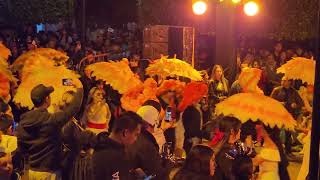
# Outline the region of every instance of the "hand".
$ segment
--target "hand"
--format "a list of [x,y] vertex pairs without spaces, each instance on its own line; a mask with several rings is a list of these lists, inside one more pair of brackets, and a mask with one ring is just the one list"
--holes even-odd
[[160,126],[163,131],[167,130],[167,129],[176,127],[176,124],[175,120],[173,120],[169,122],[168,122],[164,120],[162,120],[161,126]]

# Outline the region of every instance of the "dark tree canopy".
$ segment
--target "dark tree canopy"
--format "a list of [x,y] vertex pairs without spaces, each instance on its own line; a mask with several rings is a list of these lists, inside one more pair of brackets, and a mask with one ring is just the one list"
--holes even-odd
[[52,23],[57,22],[61,19],[66,19],[72,16],[73,12],[73,0],[11,0],[11,13],[18,23]]
[[[317,0],[262,0],[258,1],[261,6],[262,16],[255,26],[264,26],[254,32],[252,31],[245,35],[257,35],[274,39],[299,40],[304,40],[314,38],[316,34],[315,26],[317,22],[316,19],[318,5]],[[178,25],[195,24],[192,21],[192,15],[191,6],[192,0],[137,0],[139,11],[139,17],[143,24],[159,24]],[[215,13],[214,7],[211,7],[207,13]],[[236,13],[241,13],[243,8],[239,8],[240,10]],[[214,21],[211,17],[207,23]],[[193,20],[198,22],[198,19]]]

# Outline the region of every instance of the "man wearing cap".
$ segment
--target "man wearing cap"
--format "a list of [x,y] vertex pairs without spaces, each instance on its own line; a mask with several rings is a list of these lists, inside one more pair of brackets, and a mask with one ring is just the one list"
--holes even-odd
[[[144,121],[143,127],[142,128],[141,133],[136,142],[128,148],[129,157],[132,169],[138,170],[140,171],[139,176],[141,176],[141,168],[145,175],[149,176],[153,176],[157,179],[167,179],[169,169],[163,166],[161,157],[159,151],[160,147],[158,142],[160,142],[155,136],[159,122],[161,107],[160,103],[150,100],[144,103],[144,104],[137,112],[138,115],[141,116]],[[163,142],[160,146],[165,143],[165,138],[162,131]]]
[[60,156],[62,152],[62,143],[60,139],[60,130],[71,118],[79,109],[82,101],[82,90],[78,89],[74,96],[72,101],[61,111],[53,114],[50,114],[47,109],[51,104],[50,94],[54,91],[54,87],[47,87],[41,84],[32,89],[31,94],[31,99],[34,105],[34,109],[22,115],[20,123],[17,129],[18,145],[19,149],[24,156],[27,157],[28,164],[30,167],[28,174],[29,174],[29,180],[36,180],[40,179],[53,180],[61,180],[60,169],[60,163],[61,161]]

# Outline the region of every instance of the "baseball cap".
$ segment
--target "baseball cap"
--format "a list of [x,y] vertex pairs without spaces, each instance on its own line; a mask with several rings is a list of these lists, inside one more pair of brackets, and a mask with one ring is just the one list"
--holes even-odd
[[144,106],[142,106],[137,112],[138,115],[146,122],[152,126],[155,126],[157,124],[159,117],[159,112],[155,107],[148,105]]
[[34,105],[41,104],[45,98],[51,94],[54,90],[55,89],[51,86],[47,87],[42,84],[40,84],[38,85],[32,89],[31,93],[31,97],[32,101],[34,104]]

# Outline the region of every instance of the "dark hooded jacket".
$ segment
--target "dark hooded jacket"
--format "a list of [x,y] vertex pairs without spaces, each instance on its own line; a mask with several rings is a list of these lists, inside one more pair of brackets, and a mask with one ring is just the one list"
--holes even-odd
[[62,143],[60,135],[61,129],[71,118],[77,111],[80,107],[82,98],[82,90],[78,90],[75,96],[73,101],[61,112],[51,114],[45,109],[36,109],[28,112],[22,115],[20,123],[17,129],[17,134],[19,151],[26,157],[32,170],[39,171],[50,172],[54,171],[59,170],[60,166],[62,150]]
[[94,179],[97,180],[109,180],[118,179],[125,180],[129,179],[129,166],[125,149],[125,146],[113,140],[108,137],[107,133],[100,133],[98,136],[98,142],[95,148],[95,149],[92,160],[93,165],[93,169]]

